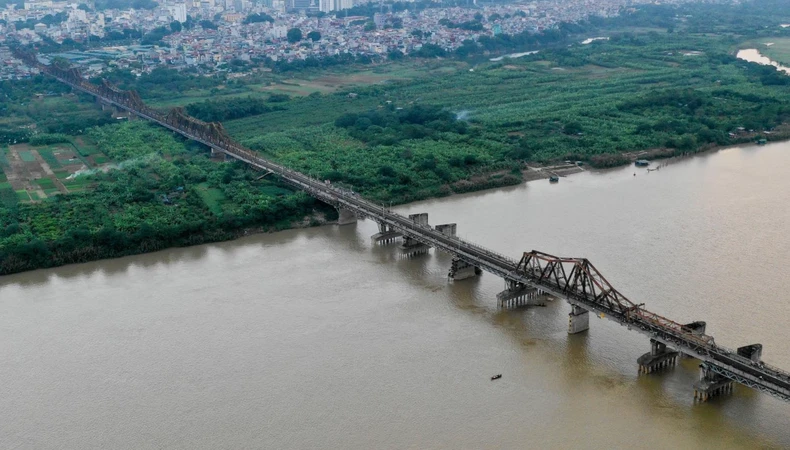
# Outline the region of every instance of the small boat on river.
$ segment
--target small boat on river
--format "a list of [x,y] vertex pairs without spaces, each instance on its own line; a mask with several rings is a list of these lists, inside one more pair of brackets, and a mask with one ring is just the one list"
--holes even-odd
[[502,376],[502,374],[498,374],[491,377],[492,382],[493,380],[497,380],[501,378]]

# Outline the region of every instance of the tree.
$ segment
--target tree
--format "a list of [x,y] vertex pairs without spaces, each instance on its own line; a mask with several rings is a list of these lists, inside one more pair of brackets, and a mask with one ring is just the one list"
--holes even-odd
[[578,134],[583,132],[583,129],[580,123],[575,121],[573,121],[564,125],[564,131],[566,134],[573,135]]
[[211,29],[215,30],[219,27],[211,21],[209,20],[201,20],[199,23],[202,28],[207,29]]
[[371,21],[369,21],[365,24],[364,29],[364,31],[372,31],[376,30],[376,26],[375,22]]
[[261,13],[255,14],[250,14],[244,21],[244,24],[267,22],[274,23],[274,19],[269,15],[265,13]]
[[400,60],[404,58],[404,54],[399,50],[396,49],[388,53],[388,59],[393,60]]
[[170,23],[170,28],[172,32],[181,32],[182,30],[182,23],[176,20]]
[[[152,0],[134,0],[132,3],[132,8],[137,9],[141,9],[152,10],[158,7],[158,3]],[[118,8],[119,9],[123,8],[120,5]]]
[[292,28],[287,31],[287,39],[289,43],[295,43],[301,41],[303,38],[302,31],[298,28]]
[[474,15],[474,19],[479,22],[482,22],[484,18],[482,14],[478,12]]
[[316,31],[312,31],[307,34],[307,38],[315,42],[319,41],[321,38],[322,37],[320,32]]

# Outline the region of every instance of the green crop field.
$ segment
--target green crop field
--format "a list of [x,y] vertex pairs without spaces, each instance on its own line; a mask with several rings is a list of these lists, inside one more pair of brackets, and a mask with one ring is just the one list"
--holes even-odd
[[53,189],[55,188],[54,183],[51,179],[47,178],[43,178],[35,180],[35,183],[45,190],[45,192],[49,189]]
[[36,161],[36,159],[32,152],[27,150],[19,150],[18,153],[21,160],[25,162],[32,162]]
[[61,168],[62,166],[53,153],[57,149],[49,148],[38,149],[38,152],[42,158],[53,170]]

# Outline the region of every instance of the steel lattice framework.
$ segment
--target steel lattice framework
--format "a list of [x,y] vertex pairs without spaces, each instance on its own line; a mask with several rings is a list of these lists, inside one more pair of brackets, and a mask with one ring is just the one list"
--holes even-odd
[[693,357],[699,358],[708,369],[718,374],[786,401],[790,401],[790,372],[762,363],[755,363],[716,343],[711,335],[701,334],[679,323],[645,309],[644,305],[632,302],[615,288],[587,258],[558,257],[537,251],[526,252],[519,261],[455,236],[448,236],[426,224],[417,223],[408,218],[358,196],[354,193],[320,181],[259,157],[256,153],[243,147],[228,136],[221,124],[203,122],[189,116],[180,108],[174,108],[165,114],[147,106],[136,92],[120,90],[105,82],[98,86],[85,80],[78,70],[42,64],[34,54],[14,49],[14,55],[30,66],[35,67],[78,90],[95,96],[102,101],[157,123],[171,130],[261,170],[276,174],[284,181],[331,205],[353,211],[359,218],[369,218],[415,240],[449,253],[466,262],[503,278],[512,285],[533,287],[641,333]]

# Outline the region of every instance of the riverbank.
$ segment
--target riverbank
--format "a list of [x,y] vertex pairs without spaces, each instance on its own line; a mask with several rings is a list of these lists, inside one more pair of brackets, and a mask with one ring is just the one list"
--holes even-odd
[[[112,234],[83,235],[82,239],[92,239],[91,245],[76,246],[72,251],[60,244],[48,249],[40,244],[17,255],[0,254],[0,274],[5,275],[27,271],[122,257],[160,251],[168,248],[190,246],[234,240],[246,236],[258,234],[269,234],[290,229],[299,229],[336,224],[336,210],[314,200],[308,202],[301,202],[300,209],[306,212],[298,218],[284,210],[280,217],[294,217],[286,223],[281,220],[275,225],[241,227],[226,229],[193,229],[168,244],[151,236]],[[528,165],[516,176],[510,171],[497,171],[487,172],[447,187],[440,195],[417,198],[412,202],[392,204],[400,207],[407,206],[411,203],[478,192],[494,191],[500,189],[538,181],[544,181],[552,176],[566,177],[585,172],[605,172],[619,168],[595,168],[570,162],[551,165]],[[629,153],[629,158],[651,158],[661,160],[663,165],[701,155],[744,145],[735,144],[727,146],[715,146],[679,155],[670,155],[661,150]],[[139,245],[121,247],[122,242],[138,242]],[[782,130],[785,134],[790,126],[785,126]],[[51,253],[51,258],[45,257]]]

